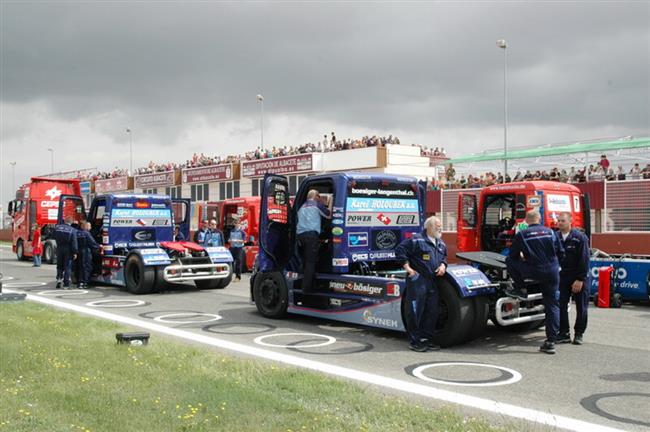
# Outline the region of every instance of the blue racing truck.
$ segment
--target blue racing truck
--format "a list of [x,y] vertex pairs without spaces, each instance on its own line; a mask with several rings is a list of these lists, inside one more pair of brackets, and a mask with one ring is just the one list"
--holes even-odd
[[[406,284],[402,263],[396,258],[395,249],[401,241],[422,230],[425,217],[425,187],[413,177],[369,173],[333,173],[307,177],[301,184],[291,206],[287,177],[267,173],[263,182],[259,231],[260,249],[255,271],[251,280],[251,296],[261,314],[270,318],[283,318],[287,312],[401,331],[405,330],[403,315],[405,305],[402,299]],[[436,328],[436,343],[445,346],[459,344],[476,337],[486,326],[489,310],[487,298],[496,294],[498,285],[491,282],[486,275],[472,265],[450,265],[445,276],[438,281],[440,312]],[[295,232],[297,211],[304,202],[310,189],[315,189],[332,204],[332,220],[324,220],[313,294],[304,299],[302,291],[302,270]]]
[[63,223],[64,217],[71,216],[77,223],[88,221],[91,225],[91,234],[101,247],[101,254],[94,256],[92,276],[92,282],[112,284],[125,287],[130,293],[143,294],[154,292],[174,283],[193,281],[198,289],[224,289],[232,279],[232,256],[225,247],[205,247],[189,241],[174,241],[174,227],[178,226],[185,238],[189,238],[190,200],[172,200],[168,196],[136,194],[107,194],[94,197],[89,210],[86,214],[83,199],[78,195],[61,195],[59,205],[58,223]]

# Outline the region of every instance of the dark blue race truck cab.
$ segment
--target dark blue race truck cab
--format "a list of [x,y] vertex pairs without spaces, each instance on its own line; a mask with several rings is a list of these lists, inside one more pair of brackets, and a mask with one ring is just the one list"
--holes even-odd
[[[260,250],[255,271],[251,281],[251,295],[260,313],[268,318],[282,318],[288,313],[305,315],[400,331],[405,331],[402,299],[406,284],[402,262],[396,258],[395,249],[400,242],[423,230],[425,186],[412,177],[370,173],[332,173],[307,177],[302,183],[291,206],[287,178],[267,173],[264,179],[260,217]],[[436,328],[436,342],[444,346],[462,343],[475,337],[485,328],[488,317],[488,296],[495,293],[495,285],[479,270],[469,265],[450,265],[445,276],[437,280],[440,297],[440,313]],[[313,294],[303,299],[302,290],[302,266],[296,233],[297,211],[306,200],[307,194],[313,188],[332,203],[332,220],[323,220],[320,249]]]
[[167,195],[109,194],[95,196],[87,213],[82,198],[75,195],[62,195],[59,204],[59,224],[69,215],[78,223],[86,220],[91,223],[91,234],[102,249],[102,254],[94,257],[92,277],[93,282],[113,284],[125,287],[130,292],[136,294],[147,294],[166,287],[171,283],[194,282],[198,289],[214,289],[225,288],[232,280],[232,256],[225,247],[205,247],[189,241],[173,241],[174,226],[178,226],[185,238],[189,238],[190,200],[171,200]]

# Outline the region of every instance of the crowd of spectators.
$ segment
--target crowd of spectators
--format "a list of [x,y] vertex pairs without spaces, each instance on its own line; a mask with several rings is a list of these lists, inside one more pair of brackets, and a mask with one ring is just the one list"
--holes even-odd
[[572,167],[568,170],[555,167],[549,170],[528,170],[524,171],[518,170],[512,178],[509,174],[504,177],[501,172],[486,172],[482,174],[474,175],[470,174],[457,176],[456,171],[452,164],[447,165],[443,178],[429,182],[430,188],[434,190],[441,189],[456,189],[479,188],[496,184],[523,181],[534,181],[538,180],[555,181],[570,183],[579,183],[595,181],[614,181],[644,179],[650,179],[650,163],[643,168],[637,162],[628,170],[619,165],[614,170],[606,156],[602,154],[600,162],[578,169]]
[[[263,149],[259,147],[253,151],[247,152],[242,155],[214,156],[208,156],[203,153],[194,153],[192,158],[181,164],[171,162],[159,164],[150,161],[147,166],[135,169],[130,175],[128,170],[115,168],[112,172],[98,172],[91,175],[80,173],[76,177],[86,180],[99,180],[134,175],[148,174],[179,169],[200,167],[245,161],[271,158],[317,152],[329,152],[369,147],[380,147],[390,144],[400,144],[399,138],[391,135],[387,137],[381,136],[365,136],[359,139],[348,139],[338,140],[332,131],[330,136],[325,134],[322,140],[297,146],[270,147]],[[436,156],[442,151],[438,148],[434,149],[425,149],[421,147],[423,154],[427,153]]]

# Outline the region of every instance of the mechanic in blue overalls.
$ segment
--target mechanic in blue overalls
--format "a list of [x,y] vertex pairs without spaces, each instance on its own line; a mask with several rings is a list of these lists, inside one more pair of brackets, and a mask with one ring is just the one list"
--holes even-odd
[[438,290],[436,280],[445,274],[447,266],[447,247],[441,238],[442,232],[440,219],[432,215],[425,222],[423,232],[403,241],[396,249],[397,259],[404,262],[403,267],[407,272],[407,279],[406,290],[404,294],[406,305],[406,329],[410,340],[409,349],[418,352],[423,352],[440,349],[433,339],[438,316]]
[[553,230],[540,224],[541,217],[538,210],[530,210],[526,215],[527,228],[518,232],[514,238],[506,262],[508,272],[515,283],[515,289],[506,291],[506,294],[525,300],[527,296],[524,279],[528,278],[536,280],[540,285],[545,311],[546,340],[540,348],[541,353],[555,354],[555,345],[559,328],[559,262],[564,253],[561,243]]
[[297,225],[296,230],[298,242],[302,252],[303,278],[301,287],[304,294],[310,294],[313,290],[313,280],[317,261],[320,242],[319,238],[321,231],[321,216],[327,219],[331,219],[331,212],[329,207],[324,205],[320,200],[320,194],[316,189],[308,190],[307,199],[297,212]]
[[72,262],[77,256],[78,251],[77,234],[77,229],[72,226],[74,219],[70,216],[64,218],[64,224],[58,224],[55,228],[53,235],[57,248],[57,265],[56,288],[59,289],[63,286],[64,289],[70,289],[70,279],[72,267]]
[[560,276],[560,325],[557,343],[571,343],[569,326],[568,305],[572,297],[576,306],[576,319],[574,327],[574,334],[573,344],[582,346],[583,336],[587,326],[587,313],[589,301],[589,262],[590,258],[589,245],[589,240],[585,234],[572,227],[572,213],[564,212],[559,215],[557,222],[561,239],[565,252],[565,256],[560,262],[561,267]]
[[237,218],[234,222],[234,228],[230,231],[229,236],[230,251],[233,257],[234,272],[237,280],[241,280],[241,274],[243,266],[244,254],[243,248],[247,237],[246,232],[242,230],[240,222]]
[[79,272],[78,285],[79,288],[86,288],[91,276],[93,265],[93,254],[99,251],[100,247],[90,233],[91,223],[86,221],[80,224],[81,229],[77,231],[77,237],[79,257],[77,258]]

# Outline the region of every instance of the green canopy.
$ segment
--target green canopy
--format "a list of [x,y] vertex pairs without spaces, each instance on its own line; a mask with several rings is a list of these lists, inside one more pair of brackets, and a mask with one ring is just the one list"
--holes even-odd
[[[612,141],[607,141],[580,143],[581,142],[543,148],[537,147],[533,148],[519,149],[515,148],[508,151],[507,160],[544,157],[573,154],[593,152],[599,153],[608,152],[625,149],[646,148],[650,148],[650,138],[646,137],[647,138],[623,139]],[[490,151],[451,159],[445,162],[456,164],[462,163],[481,162],[504,160],[504,152],[502,151]]]

